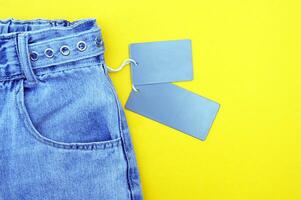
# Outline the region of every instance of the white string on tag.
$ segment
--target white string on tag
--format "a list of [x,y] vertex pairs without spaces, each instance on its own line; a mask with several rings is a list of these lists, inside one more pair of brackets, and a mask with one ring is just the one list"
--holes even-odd
[[[120,71],[127,65],[131,63],[132,63],[136,66],[138,66],[138,64],[135,60],[128,58],[124,60],[120,66],[116,68],[112,68],[106,65],[104,66],[107,68],[108,72],[110,72],[115,73]],[[136,89],[133,83],[132,74],[132,72],[130,72],[131,82],[132,87],[133,91],[138,92],[138,89]]]

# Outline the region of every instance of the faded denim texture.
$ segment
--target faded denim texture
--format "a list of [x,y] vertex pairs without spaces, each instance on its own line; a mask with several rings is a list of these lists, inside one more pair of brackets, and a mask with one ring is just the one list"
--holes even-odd
[[88,19],[71,22],[64,20],[19,20],[10,19],[0,21],[0,200],[131,200],[142,200],[142,194],[137,166],[129,132],[124,113],[105,67],[104,58],[104,49],[100,29],[97,25],[95,19]]

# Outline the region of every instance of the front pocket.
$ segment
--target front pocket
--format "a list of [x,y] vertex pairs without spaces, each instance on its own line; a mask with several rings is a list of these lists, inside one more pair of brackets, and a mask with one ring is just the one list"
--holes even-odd
[[20,86],[16,96],[20,113],[27,128],[35,138],[44,143],[57,147],[73,149],[105,149],[103,148],[118,146],[120,143],[119,114],[116,99],[111,88],[109,87],[107,78],[98,65],[79,69],[67,70],[39,76],[39,83],[34,88],[28,88],[24,87],[23,80],[20,81]]

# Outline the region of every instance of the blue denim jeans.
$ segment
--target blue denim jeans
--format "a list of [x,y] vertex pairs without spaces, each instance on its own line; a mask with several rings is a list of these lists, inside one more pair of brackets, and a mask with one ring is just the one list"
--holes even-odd
[[95,19],[88,19],[71,22],[64,20],[19,20],[10,19],[0,21],[0,200],[123,200],[142,200],[142,194],[137,166],[125,115],[107,72],[104,61],[104,48],[100,30],[96,23]]

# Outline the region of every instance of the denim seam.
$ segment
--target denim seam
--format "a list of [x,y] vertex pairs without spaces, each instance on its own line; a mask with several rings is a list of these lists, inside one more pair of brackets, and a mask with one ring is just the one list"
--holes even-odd
[[[103,63],[92,62],[92,61],[90,62],[86,62],[85,61],[84,66],[76,67],[72,67],[65,69],[55,71],[47,72],[49,73],[44,73],[40,72],[36,73],[37,78],[38,77],[46,75],[56,74],[56,73],[68,71],[73,70],[79,69],[92,67],[97,66]],[[11,76],[3,77],[0,78],[0,82],[4,81],[8,81],[20,79],[24,79],[26,77],[22,74],[18,73],[18,74],[16,73]],[[81,65],[83,65],[82,63]]]
[[[19,65],[21,65],[20,61],[20,57],[18,47],[19,49],[18,43],[18,39],[19,38],[15,37],[14,40],[15,45],[14,46],[17,57],[18,63],[20,68],[21,66]],[[25,75],[21,73],[20,76],[21,74],[24,78],[25,76]]]
[[20,67],[23,72],[25,77],[26,77],[27,81],[30,85],[32,85],[36,84],[36,80],[37,81],[32,68],[31,63],[28,56],[26,55],[29,55],[28,48],[28,34],[24,33],[21,34],[20,33],[16,39],[18,56],[20,64]]
[[121,115],[120,108],[117,98],[118,100],[117,95],[114,89],[113,88],[112,83],[109,78],[107,73],[105,73],[105,75],[108,80],[111,84],[110,83],[110,88],[114,95],[115,102],[118,110],[118,123],[119,129],[121,136],[121,141],[122,147],[124,154],[125,159],[127,164],[127,180],[129,187],[131,199],[135,200],[134,199],[133,195],[133,191],[132,189],[133,187],[131,183],[131,178],[129,168],[130,168],[130,164],[127,153],[126,148],[124,145],[124,141],[123,134],[124,134],[122,128]]
[[84,64],[88,64],[87,65],[78,67],[74,67],[60,70],[48,72],[49,73],[38,73],[36,74],[38,77],[46,75],[50,75],[59,73],[69,71],[73,71],[79,69],[94,67],[99,65],[99,63],[95,62],[88,62]]
[[[23,123],[32,136],[38,141],[47,145],[58,148],[74,150],[90,150],[88,151],[97,150],[103,150],[119,146],[121,142],[121,138],[119,136],[119,138],[107,141],[92,142],[84,143],[70,143],[58,142],[51,139],[47,138],[42,135],[34,128],[30,118],[26,110],[24,103],[24,91],[19,91],[22,90],[23,84],[18,89],[16,92],[15,96],[15,100],[17,105],[17,109],[21,118],[23,119]],[[17,93],[21,92],[21,94],[16,95],[18,94]],[[16,96],[21,95],[21,98],[19,97]]]
[[15,74],[11,76],[2,77],[0,78],[0,82],[7,81],[15,80],[20,79],[26,78],[25,77],[25,76],[21,74]]

